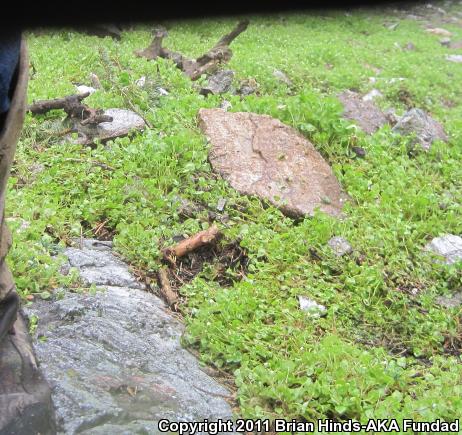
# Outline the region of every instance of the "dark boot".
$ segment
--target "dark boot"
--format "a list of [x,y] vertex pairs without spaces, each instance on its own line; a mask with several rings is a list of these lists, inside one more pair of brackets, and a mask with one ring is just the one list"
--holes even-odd
[[42,376],[38,368],[33,351],[31,341],[26,324],[21,315],[19,314],[12,330],[0,346],[0,435],[51,435],[56,433],[54,419],[54,413],[49,386]]
[[50,388],[41,375],[36,362],[26,324],[18,312],[19,300],[11,273],[5,261],[6,256],[11,245],[11,235],[5,223],[4,217],[5,199],[7,182],[24,119],[29,68],[27,51],[24,40],[21,45],[20,59],[11,88],[11,104],[6,116],[2,116],[0,127],[0,435],[48,435],[55,434],[54,419]]

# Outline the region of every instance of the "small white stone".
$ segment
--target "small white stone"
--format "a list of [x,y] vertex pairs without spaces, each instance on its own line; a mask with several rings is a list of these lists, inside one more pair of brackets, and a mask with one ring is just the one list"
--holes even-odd
[[459,55],[455,54],[453,55],[449,55],[445,58],[449,61],[457,63],[462,63],[462,55]]
[[83,94],[89,92],[90,94],[90,95],[97,91],[95,88],[89,86],[83,85],[79,85],[81,86],[76,86],[76,88],[79,94]]
[[135,84],[139,87],[144,87],[146,83],[146,76],[143,76],[141,77],[137,80],[136,80]]
[[224,198],[220,198],[218,201],[217,206],[218,207],[216,207],[219,212],[222,212],[224,210],[227,200]]
[[316,315],[320,315],[324,314],[327,310],[325,306],[319,304],[315,301],[304,296],[298,296],[300,310],[305,311],[312,313]]
[[157,90],[161,95],[165,96],[169,95],[169,92],[163,88],[162,87],[158,87]]
[[125,136],[138,130],[138,131],[143,130],[146,126],[144,119],[136,113],[132,111],[124,109],[113,108],[105,110],[103,114],[111,117],[112,121],[103,122],[97,125],[96,129],[96,133],[94,137],[88,137],[85,133],[76,139],[71,139],[74,143],[86,145],[97,139],[105,141]]
[[401,77],[400,77],[398,78],[392,78],[388,80],[388,83],[391,84],[398,82],[403,81],[406,79]]
[[371,91],[364,96],[362,97],[363,101],[371,101],[378,97],[383,97],[383,95],[380,91],[376,89],[372,89]]
[[332,249],[334,251],[335,255],[339,257],[353,252],[353,249],[347,240],[342,237],[337,236],[332,238],[328,241],[328,244]]

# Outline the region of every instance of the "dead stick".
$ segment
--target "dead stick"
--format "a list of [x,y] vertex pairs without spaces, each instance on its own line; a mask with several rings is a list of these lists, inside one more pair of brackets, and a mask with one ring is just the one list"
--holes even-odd
[[94,232],[95,235],[99,235],[98,234],[104,226],[108,221],[109,220],[106,220],[104,221],[98,225],[95,231]]
[[166,268],[161,268],[158,272],[158,276],[160,287],[160,292],[170,307],[171,308],[176,310],[176,305],[178,302],[178,295],[171,287],[170,282],[168,276],[168,272]]
[[134,53],[138,56],[153,60],[159,57],[172,60],[176,65],[180,69],[193,80],[197,80],[202,74],[212,72],[219,63],[226,63],[231,59],[232,53],[229,47],[232,41],[247,29],[249,22],[246,20],[238,23],[236,27],[230,32],[221,37],[214,47],[201,56],[194,60],[187,58],[180,53],[174,52],[162,46],[163,40],[167,35],[166,29],[156,29],[151,43],[146,49],[137,51]]
[[197,249],[198,248],[215,240],[219,233],[218,227],[214,224],[209,228],[179,242],[177,245],[163,249],[162,252],[165,259],[170,260],[172,257],[179,258]]
[[223,36],[214,47],[215,48],[219,47],[220,46],[229,46],[233,40],[237,38],[240,34],[246,30],[249,24],[249,23],[248,19],[243,21],[239,22],[235,28],[229,33]]
[[42,114],[47,112],[51,110],[62,109],[70,105],[78,104],[84,99],[90,95],[90,92],[86,92],[86,93],[70,95],[62,98],[58,98],[49,100],[39,100],[28,106],[27,110],[34,114]]
[[137,51],[136,50],[135,54],[140,57],[145,57],[152,60],[156,58],[160,55],[162,48],[162,44],[163,38],[167,36],[167,31],[163,28],[157,28],[153,31],[154,35],[152,42],[146,49]]
[[249,22],[247,21],[241,21],[231,32],[225,35],[216,43],[214,47],[201,56],[196,59],[196,63],[207,71],[208,70],[213,67],[213,62],[221,62],[219,61],[227,62],[231,59],[232,53],[229,48],[229,46],[234,39],[247,29]]

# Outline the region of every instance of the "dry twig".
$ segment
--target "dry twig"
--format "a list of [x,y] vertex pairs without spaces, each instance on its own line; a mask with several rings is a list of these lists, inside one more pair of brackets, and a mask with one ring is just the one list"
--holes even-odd
[[165,259],[172,262],[172,259],[179,258],[199,248],[200,247],[210,243],[216,239],[219,234],[219,228],[214,224],[209,228],[181,241],[174,246],[168,247],[162,250],[163,255]]
[[162,296],[165,300],[171,309],[177,311],[178,295],[171,287],[168,275],[168,270],[165,268],[161,268],[158,273],[158,277],[160,288],[160,292]]
[[180,53],[172,51],[162,46],[163,39],[168,35],[164,28],[157,28],[154,32],[154,37],[151,43],[146,49],[134,52],[138,57],[144,57],[150,60],[153,60],[159,57],[172,60],[176,65],[180,69],[193,80],[197,80],[202,74],[214,72],[220,63],[228,63],[232,56],[232,52],[229,46],[234,39],[247,29],[249,22],[246,20],[238,23],[236,27],[229,33],[225,35],[206,53],[196,59],[188,59]]

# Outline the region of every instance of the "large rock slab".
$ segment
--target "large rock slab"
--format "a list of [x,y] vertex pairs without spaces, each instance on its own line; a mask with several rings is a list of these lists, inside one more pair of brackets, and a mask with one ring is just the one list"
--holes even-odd
[[59,429],[66,434],[108,434],[158,433],[157,420],[166,418],[175,421],[192,421],[232,419],[232,411],[225,398],[230,393],[200,369],[199,362],[179,344],[184,327],[168,311],[163,302],[152,294],[142,290],[135,279],[127,280],[128,268],[122,273],[122,264],[111,252],[110,245],[85,240],[82,249],[70,248],[66,251],[71,263],[84,275],[90,269],[100,268],[100,275],[86,275],[86,282],[101,283],[100,276],[117,275],[110,283],[122,285],[106,285],[103,291],[98,291],[94,294],[65,292],[63,297],[34,303],[26,312],[28,316],[36,315],[39,319],[34,346],[42,370],[51,387]]
[[428,150],[433,142],[433,141],[438,140],[447,141],[447,136],[441,124],[439,123],[422,110],[417,108],[413,108],[407,112],[398,120],[397,124],[393,127],[392,131],[404,135],[413,135],[417,136],[415,142],[421,145],[423,149]]
[[347,90],[338,95],[338,98],[344,107],[343,118],[353,121],[367,134],[371,134],[378,130],[379,128],[387,123],[387,119],[385,115],[375,104],[372,100],[362,97],[360,94]]
[[339,216],[346,197],[342,192],[341,188],[330,167],[309,141],[292,128],[269,116],[244,112],[232,113],[217,109],[200,109],[199,114],[200,127],[212,145],[209,155],[209,159],[214,170],[229,182],[233,188],[244,194],[255,195],[268,200],[279,208],[286,214],[293,217],[312,215],[317,206],[322,211],[334,216]]

